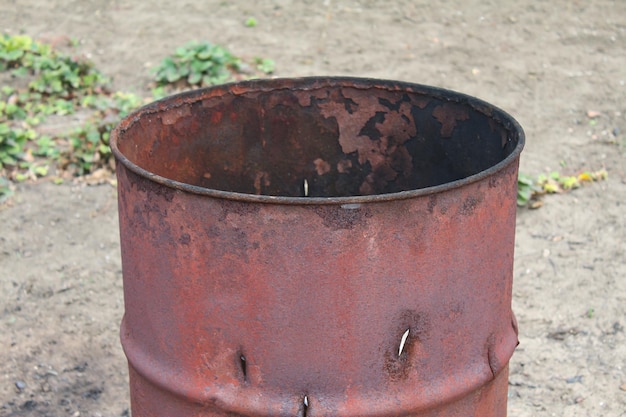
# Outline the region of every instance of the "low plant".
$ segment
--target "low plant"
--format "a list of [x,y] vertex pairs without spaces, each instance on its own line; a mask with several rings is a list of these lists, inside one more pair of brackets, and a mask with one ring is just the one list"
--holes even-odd
[[59,56],[55,54],[50,55],[38,57],[30,68],[33,73],[37,75],[35,79],[29,83],[30,90],[34,91],[66,98],[72,98],[77,95],[92,94],[98,92],[107,81],[100,72],[95,71],[91,62],[78,60],[65,56]]
[[[95,130],[106,134],[119,119],[105,118],[103,114],[127,113],[127,107],[136,105],[137,99],[127,104],[122,96],[111,95],[106,86],[107,79],[89,61],[63,54],[55,50],[49,45],[38,42],[25,35],[10,36],[5,34],[0,37],[0,70],[9,71],[14,78],[25,78],[25,82],[16,83],[28,86],[20,88],[5,85],[0,88],[0,175],[20,181],[48,175],[50,165],[37,160],[58,161],[63,157],[73,160],[97,160],[98,152],[107,154],[109,140],[100,138],[94,147],[95,134],[91,124],[81,129],[89,134],[71,134],[69,139],[38,135],[36,128],[47,116],[54,115],[62,116],[75,113],[79,108],[99,113],[92,117],[103,120]],[[74,173],[79,176],[93,167],[85,162]]]
[[0,38],[0,71],[5,71],[11,69],[16,69],[18,70],[24,66],[24,62],[28,60],[30,55],[39,51],[40,47],[39,43],[34,42],[32,38],[26,35],[21,35],[11,36],[7,34],[3,34]]
[[11,127],[8,123],[0,123],[0,168],[7,166],[16,166],[23,159],[27,142],[35,138],[37,134],[31,129],[24,129]]
[[256,64],[256,69],[260,71],[265,74],[270,74],[274,72],[275,68],[275,64],[274,60],[266,58],[260,58],[258,57],[254,59],[255,66]]
[[13,194],[13,186],[9,180],[7,178],[0,176],[0,204],[2,204],[10,198]]
[[161,86],[181,82],[190,87],[208,86],[227,82],[233,78],[233,73],[239,70],[240,60],[232,54],[224,47],[206,42],[200,42],[192,41],[176,49],[173,55],[165,58],[153,71],[157,84]]
[[77,95],[91,94],[103,88],[108,81],[100,72],[94,69],[93,63],[83,59],[62,54],[53,49],[50,45],[38,42],[25,35],[10,36],[4,33],[0,39],[0,71],[11,70],[13,75],[18,76],[30,75],[34,79],[28,84],[31,91],[60,97],[71,98]]
[[584,171],[575,176],[563,175],[557,171],[553,171],[548,174],[542,174],[534,178],[523,173],[519,173],[518,180],[517,205],[521,207],[540,208],[543,204],[541,197],[547,194],[551,194],[564,193],[580,187],[585,183],[589,183],[604,180],[608,178],[608,172],[604,169],[596,171]]
[[[115,167],[109,144],[111,132],[121,119],[147,101],[133,94],[109,91],[107,78],[94,67],[93,63],[80,57],[61,53],[50,45],[38,42],[26,35],[9,35],[3,33],[0,37],[0,72],[8,72],[16,83],[0,86],[0,203],[13,193],[13,182],[40,178],[56,171],[55,184],[70,176],[99,176],[104,171],[110,174]],[[166,58],[153,70],[156,80],[151,99],[162,98],[176,89],[212,85],[274,71],[274,61],[258,57],[246,64],[223,47],[205,42],[191,42],[175,50],[172,56]],[[42,134],[44,121],[50,116],[64,116],[80,112],[85,121],[68,133]]]
[[257,57],[246,61],[234,55],[222,46],[205,42],[192,41],[176,49],[174,54],[162,60],[160,64],[152,69],[157,87],[152,93],[156,96],[162,96],[166,88],[180,90],[191,88],[204,87],[247,78],[254,78],[273,73],[275,69],[275,62],[270,59]]
[[519,173],[518,177],[517,198],[517,206],[527,206],[531,200],[537,193],[539,191],[539,187],[535,184],[535,179],[523,173]]
[[109,96],[86,97],[82,105],[97,108],[88,121],[69,134],[69,148],[60,155],[60,167],[76,176],[86,175],[101,167],[108,167],[113,171],[114,165],[112,153],[109,145],[110,135],[112,131],[121,119],[125,117],[133,110],[140,106],[144,101],[134,94],[117,92]]

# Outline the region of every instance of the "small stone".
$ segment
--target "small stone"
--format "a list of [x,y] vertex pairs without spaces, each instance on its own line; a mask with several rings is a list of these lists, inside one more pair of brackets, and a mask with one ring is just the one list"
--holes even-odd
[[566,379],[566,383],[571,384],[571,383],[582,382],[583,376],[581,375],[575,375],[577,376],[571,377]]
[[588,118],[593,119],[598,117],[602,114],[598,111],[594,110],[588,110],[587,113],[586,112]]
[[26,410],[32,410],[36,408],[37,406],[37,402],[33,400],[28,400],[21,405],[20,408]]
[[23,381],[19,380],[15,382],[15,387],[16,385],[17,389],[21,391],[25,389],[26,387],[26,383]]
[[620,388],[622,391],[626,391],[626,383],[625,383],[621,385]]

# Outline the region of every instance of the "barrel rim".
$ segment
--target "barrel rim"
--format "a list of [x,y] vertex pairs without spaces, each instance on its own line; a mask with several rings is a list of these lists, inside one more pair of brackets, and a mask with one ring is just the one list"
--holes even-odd
[[[136,110],[123,119],[111,133],[110,146],[116,160],[126,168],[143,178],[169,188],[197,195],[243,202],[294,205],[334,205],[371,203],[410,199],[456,189],[485,179],[503,170],[518,159],[525,144],[525,135],[522,127],[509,113],[483,100],[456,91],[410,82],[371,78],[334,76],[308,77],[263,79],[233,82],[184,92],[169,96],[146,105]],[[285,89],[300,90],[313,90],[323,88],[341,86],[359,89],[383,89],[389,91],[402,91],[426,95],[435,98],[468,106],[498,123],[511,134],[517,136],[517,143],[511,153],[500,162],[480,172],[461,179],[429,187],[392,193],[342,197],[297,197],[260,195],[226,191],[202,187],[166,178],[146,170],[128,159],[120,150],[118,145],[121,135],[144,116],[195,102],[214,92],[223,94],[239,95],[257,92],[267,92]]]

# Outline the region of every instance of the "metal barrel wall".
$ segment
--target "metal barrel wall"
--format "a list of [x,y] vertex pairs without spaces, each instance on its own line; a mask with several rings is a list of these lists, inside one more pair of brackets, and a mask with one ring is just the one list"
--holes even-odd
[[249,81],[222,85],[173,96],[146,106],[125,119],[112,134],[111,145],[117,161],[118,190],[125,305],[121,339],[129,363],[132,417],[177,416],[356,416],[506,416],[508,362],[519,340],[511,303],[518,160],[525,139],[521,127],[507,114],[484,101],[458,93],[412,83],[354,78],[310,78]]

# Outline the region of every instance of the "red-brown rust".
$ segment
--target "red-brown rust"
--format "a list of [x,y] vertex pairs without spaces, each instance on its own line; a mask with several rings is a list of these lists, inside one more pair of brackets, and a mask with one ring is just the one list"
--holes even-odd
[[524,142],[520,126],[509,116],[484,102],[460,94],[414,84],[344,77],[257,81],[221,86],[176,96],[148,106],[124,120],[112,136],[112,147],[118,162],[119,203],[126,314],[122,326],[122,342],[130,364],[132,416],[429,416],[506,416],[508,361],[517,343],[517,329],[511,309],[511,295],[518,157]]

